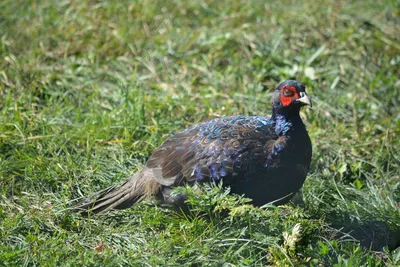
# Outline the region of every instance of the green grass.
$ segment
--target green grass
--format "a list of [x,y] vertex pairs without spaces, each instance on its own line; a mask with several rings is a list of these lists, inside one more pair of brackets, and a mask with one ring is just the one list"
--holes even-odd
[[[400,1],[257,1],[28,1],[5,0],[0,6],[0,266],[114,266],[118,265],[255,266],[259,265],[292,266],[400,266],[400,243],[400,40],[398,32],[400,25]],[[301,207],[290,205],[260,209],[246,205],[246,201],[217,188],[206,188],[201,196],[188,189],[193,209],[186,217],[166,208],[144,203],[127,210],[106,215],[84,218],[67,209],[72,200],[118,182],[140,169],[153,150],[172,134],[198,122],[221,115],[270,115],[272,90],[280,81],[293,77],[305,82],[314,105],[313,110],[303,110],[302,116],[309,130],[314,150],[312,167],[303,190],[305,204]],[[104,245],[101,254],[94,249],[102,241]]]

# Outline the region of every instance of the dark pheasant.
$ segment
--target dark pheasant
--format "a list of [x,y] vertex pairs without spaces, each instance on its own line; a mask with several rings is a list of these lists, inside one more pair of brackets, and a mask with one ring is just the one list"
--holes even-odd
[[273,201],[277,204],[286,203],[302,186],[309,169],[312,153],[311,141],[299,114],[300,107],[312,104],[305,91],[305,86],[296,80],[289,80],[280,84],[275,90],[272,100],[272,117],[250,116],[232,116],[218,118],[195,125],[173,136],[162,144],[152,155],[142,170],[132,176],[121,185],[113,186],[93,195],[79,204],[79,209],[85,212],[89,210],[95,213],[130,207],[135,203],[149,197],[153,196],[165,202],[181,205],[185,196],[171,195],[172,188],[184,184],[205,183],[212,183],[222,180],[224,185],[230,187],[232,193],[243,194],[247,197],[252,199],[255,205],[262,205]]

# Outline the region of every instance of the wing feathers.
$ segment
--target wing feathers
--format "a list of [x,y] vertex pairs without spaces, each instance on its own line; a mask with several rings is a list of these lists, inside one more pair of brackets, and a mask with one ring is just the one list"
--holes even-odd
[[229,179],[248,171],[256,171],[257,165],[262,167],[269,154],[278,149],[279,144],[283,144],[284,140],[277,136],[271,128],[272,124],[265,118],[236,116],[238,117],[226,117],[214,120],[201,124],[195,126],[175,135],[159,147],[148,161],[145,167],[152,169],[152,173],[157,181],[164,186],[178,185],[183,181],[189,182],[214,180],[222,178]]

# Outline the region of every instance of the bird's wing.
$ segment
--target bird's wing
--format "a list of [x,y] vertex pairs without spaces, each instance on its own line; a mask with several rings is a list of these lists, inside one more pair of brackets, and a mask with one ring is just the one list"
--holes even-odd
[[223,179],[229,183],[229,180],[234,179],[244,174],[255,172],[264,166],[268,160],[273,154],[278,152],[283,147],[286,140],[275,133],[273,121],[269,118],[255,117],[233,116],[235,117],[225,117],[216,119],[196,125],[186,130],[175,135],[162,144],[152,155],[146,164],[146,168],[151,171],[155,179],[161,184],[165,186],[180,185],[186,182],[191,183],[197,182],[214,181]]

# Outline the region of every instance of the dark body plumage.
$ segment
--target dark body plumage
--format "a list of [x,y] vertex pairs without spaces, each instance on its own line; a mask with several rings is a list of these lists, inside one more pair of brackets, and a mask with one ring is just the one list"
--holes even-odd
[[165,202],[181,205],[185,196],[171,196],[172,187],[188,184],[223,181],[224,186],[230,186],[233,193],[242,194],[252,199],[255,205],[261,205],[274,201],[279,204],[289,201],[292,195],[300,189],[307,175],[311,161],[312,149],[310,139],[299,114],[300,107],[311,103],[305,93],[305,87],[299,81],[285,81],[276,88],[273,98],[273,114],[271,118],[256,116],[249,117],[243,116],[233,116],[218,118],[195,125],[173,136],[161,145],[152,155],[142,170],[131,177],[123,184],[106,189],[94,195],[80,204],[79,208],[85,210],[90,209],[94,212],[106,211],[116,208],[126,208],[147,197],[154,196]]

